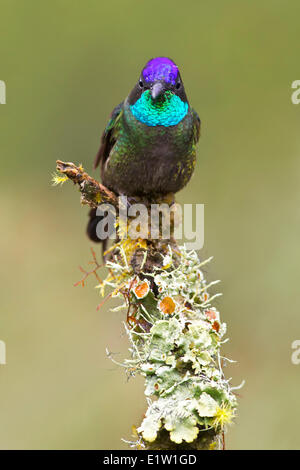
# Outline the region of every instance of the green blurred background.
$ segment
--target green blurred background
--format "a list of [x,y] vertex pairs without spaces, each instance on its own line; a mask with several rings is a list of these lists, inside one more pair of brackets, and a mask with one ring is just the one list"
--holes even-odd
[[300,106],[291,104],[291,83],[299,77],[299,1],[256,0],[242,1],[156,1],[116,0],[104,2],[94,0],[76,1],[0,0],[0,77],[7,85],[7,105],[0,105],[1,209],[1,297],[0,337],[7,345],[7,365],[0,367],[0,448],[116,449],[128,447],[119,439],[130,438],[132,424],[138,424],[145,409],[142,378],[126,380],[125,373],[106,358],[105,347],[117,353],[117,360],[126,355],[128,344],[122,325],[123,314],[110,312],[111,303],[96,312],[99,297],[92,278],[84,289],[72,286],[80,277],[78,265],[88,265],[90,244],[85,235],[87,208],[80,207],[78,194],[69,183],[58,189],[50,187],[50,179],[57,159],[80,162],[90,171],[101,133],[110,112],[130,91],[145,61],[156,55],[169,55],[179,64],[190,101],[202,118],[202,135],[198,149],[197,169],[191,182],[178,196],[178,202],[205,203],[205,244],[200,253],[201,258],[214,255],[214,260],[207,270],[208,279],[221,279],[223,296],[217,305],[228,326],[229,341],[223,353],[239,362],[224,371],[236,386],[245,378],[246,384],[240,393],[238,418],[227,435],[227,448],[300,448],[299,427],[300,412],[299,401],[300,367],[291,363],[291,341],[300,339],[299,250],[300,224],[299,205]]

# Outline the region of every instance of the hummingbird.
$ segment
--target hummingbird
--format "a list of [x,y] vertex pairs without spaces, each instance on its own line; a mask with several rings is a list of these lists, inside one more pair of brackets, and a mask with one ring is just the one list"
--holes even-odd
[[[189,181],[194,171],[196,159],[196,145],[200,136],[200,120],[198,115],[189,104],[178,67],[173,60],[167,57],[157,57],[148,61],[144,67],[135,86],[124,101],[114,108],[101,138],[101,144],[95,159],[94,170],[100,165],[101,182],[109,189],[120,195],[131,197],[145,197],[150,200],[162,195],[174,194],[183,188]],[[96,235],[96,227],[101,217],[96,216],[96,210],[92,209],[89,214],[90,218],[88,223],[87,232],[90,239],[97,242],[102,241]]]

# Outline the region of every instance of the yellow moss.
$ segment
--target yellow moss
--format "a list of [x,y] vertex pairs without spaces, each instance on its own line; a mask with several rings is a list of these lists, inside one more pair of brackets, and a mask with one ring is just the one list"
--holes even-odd
[[121,253],[125,255],[125,259],[124,260],[125,264],[129,265],[132,256],[137,249],[141,248],[146,250],[147,248],[147,244],[146,240],[140,239],[133,240],[129,238],[120,241],[108,249],[105,253],[106,254],[116,250],[118,248],[120,248]]
[[97,193],[95,197],[95,202],[100,203],[101,203],[102,199],[102,197],[101,193]]
[[225,404],[223,402],[221,406],[217,408],[215,416],[213,422],[214,427],[220,427],[222,430],[227,425],[231,424],[234,417],[234,411],[230,406]]
[[60,174],[56,173],[54,173],[51,179],[53,187],[54,186],[62,185],[64,182],[68,180],[68,177],[65,175]]

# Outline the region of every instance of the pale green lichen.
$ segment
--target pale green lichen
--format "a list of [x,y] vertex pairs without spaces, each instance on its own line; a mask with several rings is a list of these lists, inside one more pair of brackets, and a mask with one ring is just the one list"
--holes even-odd
[[[109,285],[113,287],[115,296],[124,297],[124,285],[127,302],[122,306],[127,309],[128,322],[125,326],[131,345],[130,349],[131,357],[123,363],[130,375],[140,374],[145,377],[145,393],[149,405],[142,423],[137,429],[139,443],[155,443],[163,429],[168,432],[169,438],[174,444],[193,443],[203,433],[210,431],[214,441],[218,442],[218,437],[234,417],[236,408],[236,398],[229,383],[225,378],[221,367],[220,348],[227,324],[221,323],[219,313],[212,305],[212,300],[220,294],[209,296],[208,289],[217,282],[207,284],[201,268],[207,261],[201,263],[195,251],[187,251],[181,246],[179,261],[177,255],[175,264],[171,247],[164,257],[161,268],[154,268],[153,272],[134,274],[125,253],[109,262],[110,276]],[[142,294],[146,278],[149,288],[138,298],[135,293],[139,286]],[[167,309],[159,308],[159,304],[168,297]],[[175,307],[169,310],[171,298]]]

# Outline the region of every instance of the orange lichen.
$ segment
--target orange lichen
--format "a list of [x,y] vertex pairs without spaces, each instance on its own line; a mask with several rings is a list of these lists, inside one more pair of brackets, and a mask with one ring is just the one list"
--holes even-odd
[[166,315],[170,315],[174,313],[176,306],[175,302],[174,301],[171,297],[167,296],[168,297],[165,297],[159,302],[158,307],[161,312]]
[[214,322],[212,326],[213,329],[218,333],[220,329],[220,325],[218,321],[214,321]]
[[140,284],[139,284],[133,289],[135,294],[138,299],[141,299],[145,297],[148,293],[150,289],[149,282],[147,281],[145,281]]
[[217,319],[216,311],[215,310],[209,309],[210,310],[206,310],[205,313],[208,319],[212,321]]

